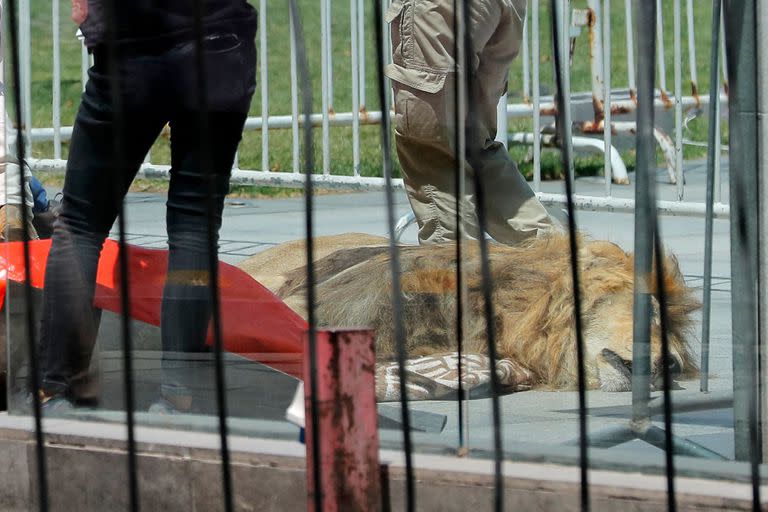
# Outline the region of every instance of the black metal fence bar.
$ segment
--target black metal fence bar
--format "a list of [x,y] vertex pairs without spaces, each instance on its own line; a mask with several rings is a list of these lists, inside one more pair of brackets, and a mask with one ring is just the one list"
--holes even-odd
[[232,512],[234,508],[232,481],[228,441],[227,402],[223,355],[223,347],[219,285],[218,238],[218,227],[216,221],[216,196],[218,192],[216,182],[214,164],[210,144],[209,108],[208,99],[209,84],[206,69],[206,54],[204,50],[204,29],[203,25],[204,9],[203,0],[194,0],[194,24],[193,29],[195,49],[196,87],[199,99],[198,110],[198,118],[200,165],[207,180],[206,208],[207,212],[207,233],[208,277],[211,305],[211,312],[214,344],[215,381],[220,445],[222,480],[222,490],[225,512]]
[[[23,168],[26,148],[23,142],[23,124],[20,77],[20,52],[16,0],[8,0],[8,25],[10,29],[13,101],[15,108],[16,140],[17,162],[22,169],[19,174],[22,207],[24,275],[24,298],[26,305],[26,314],[27,344],[31,382],[30,386],[34,418],[38,499],[38,507],[41,512],[47,512],[49,508],[49,494],[44,435],[42,421],[39,362],[37,357],[36,326],[32,295],[30,251],[29,246],[30,234],[28,228],[31,221],[28,210],[25,206],[27,202]],[[4,119],[0,121],[5,130]]]
[[314,236],[314,194],[312,176],[315,170],[313,130],[309,121],[312,111],[313,98],[310,83],[310,76],[301,16],[296,0],[289,0],[289,12],[297,70],[300,84],[301,102],[301,114],[304,118],[303,133],[303,157],[306,175],[305,184],[305,223],[307,272],[307,297],[309,361],[310,367],[310,380],[309,384],[311,405],[312,465],[314,492],[312,499],[315,512],[322,512],[324,501],[321,467],[319,412],[317,369],[317,324],[316,313],[315,266],[313,258],[314,250],[313,240]]
[[466,59],[462,58],[460,40],[456,35],[462,33],[462,22],[458,5],[459,0],[453,0],[453,33],[454,77],[454,94],[454,173],[456,200],[455,205],[456,212],[455,219],[457,232],[456,243],[456,313],[457,367],[458,391],[457,399],[458,447],[458,452],[461,456],[468,448],[468,428],[464,428],[468,413],[463,382],[463,359],[465,308],[465,288],[463,280],[462,261],[462,255],[464,230],[462,219],[462,205],[465,194],[465,146],[463,126],[462,106],[466,101],[463,94],[463,80],[459,79],[461,69],[467,70]]
[[[705,234],[703,289],[700,385],[701,392],[709,392],[709,368],[711,317],[712,267],[713,245],[713,220],[716,159],[720,159],[719,135],[719,101],[712,101],[709,106],[707,168],[706,195]],[[719,57],[721,16],[722,0],[713,0],[712,19],[710,70],[710,91],[720,91]]]
[[675,442],[673,436],[672,414],[673,414],[671,395],[672,380],[670,374],[670,367],[671,361],[668,336],[668,318],[667,309],[668,305],[664,277],[664,254],[660,228],[658,224],[658,218],[654,209],[654,220],[656,236],[654,240],[654,248],[656,272],[656,286],[658,297],[661,328],[662,369],[663,391],[664,433],[664,444],[668,500],[668,511],[673,512],[677,510],[675,486],[675,474],[674,457],[676,450]]
[[651,171],[656,168],[653,133],[653,103],[646,99],[654,97],[654,68],[656,7],[654,1],[635,0],[635,16],[640,19],[638,23],[638,75],[641,70],[644,76],[638,76],[637,143],[637,170],[635,181],[635,260],[634,277],[635,287],[632,376],[633,427],[640,432],[650,424],[648,405],[650,397],[650,338],[651,296],[649,288],[649,280],[652,270],[652,262],[653,226],[651,222],[652,209],[654,205],[649,194],[650,189]]
[[[130,307],[130,285],[127,244],[126,239],[125,207],[122,195],[121,179],[113,179],[112,193],[118,208],[117,216],[119,253],[121,318],[120,323],[123,358],[123,381],[126,415],[129,507],[132,512],[137,512],[140,508],[139,498],[138,469],[136,453],[134,412],[135,404],[134,395],[132,346],[131,337],[131,324],[129,316]],[[108,63],[106,63],[112,99],[113,125],[113,159],[112,168],[116,170],[124,166],[125,156],[125,114],[122,93],[122,86],[117,53],[117,21],[114,0],[109,0],[104,4],[107,24],[106,39]]]
[[[588,437],[586,393],[587,387],[585,353],[583,334],[578,245],[575,211],[573,197],[574,185],[567,172],[565,184],[567,204],[571,275],[573,287],[574,326],[577,360],[578,403],[579,415],[579,445],[581,510],[585,512],[590,511],[590,493],[588,477],[589,460],[588,455]],[[552,11],[560,14],[552,17],[553,49],[557,97],[558,123],[558,135],[561,141],[561,156],[564,169],[569,170],[573,167],[572,146],[568,141],[571,136],[569,109],[565,99],[566,91],[564,87],[564,61],[567,57],[561,44],[562,21],[564,14],[560,0],[551,0]]]
[[[485,235],[487,231],[486,204],[485,192],[479,171],[482,167],[475,144],[468,144],[466,158],[473,170],[472,175],[474,187],[479,233],[479,243],[481,259],[481,281],[486,333],[490,370],[494,463],[494,510],[501,512],[504,508],[503,453],[503,441],[501,427],[500,382],[496,371],[498,358],[496,342],[496,330],[493,297],[493,286],[488,245]],[[466,102],[465,128],[464,133],[465,141],[473,141],[478,130],[476,113],[471,100],[474,96],[475,80],[474,71],[469,64],[474,54],[471,33],[471,0],[463,0],[461,15],[464,22],[461,34],[462,46],[467,63],[464,75]]]
[[[643,224],[637,218],[635,246],[637,262],[642,257],[641,263],[636,263],[635,274],[636,301],[640,300],[645,307],[635,318],[635,328],[643,344],[635,343],[635,350],[640,345],[650,347],[651,307],[653,281],[651,277],[654,255],[656,270],[656,284],[661,324],[662,368],[664,403],[664,441],[663,448],[665,452],[668,506],[669,512],[676,512],[676,503],[674,473],[674,448],[672,434],[671,381],[669,373],[669,352],[667,336],[667,318],[662,247],[656,213],[655,148],[653,134],[655,124],[654,93],[655,74],[654,59],[656,48],[657,3],[640,1],[636,2],[637,9],[638,55],[637,169],[636,190],[638,213],[643,213]],[[633,363],[633,372],[644,372],[648,377],[638,381],[646,381],[650,386],[650,352],[636,368]],[[651,429],[649,403],[647,399],[639,407],[646,416],[642,419]],[[650,387],[646,387],[643,394],[649,398]]]
[[757,23],[757,2],[753,0],[727,0],[724,4],[728,82],[731,86],[729,117],[730,174],[731,234],[731,275],[732,324],[735,451],[736,459],[749,462],[751,466],[754,510],[760,510],[760,486],[759,463],[762,457],[757,425],[758,417],[758,385],[756,360],[758,356],[757,317],[758,276],[757,269],[758,247],[758,217],[757,212],[759,183],[758,164],[760,155],[758,140],[758,90],[757,75],[758,49],[756,29]]
[[[395,212],[392,182],[391,140],[390,116],[383,116],[381,126],[381,146],[383,158],[383,173],[386,181],[385,192],[387,207],[387,223],[389,235],[389,247],[393,316],[397,363],[401,389],[400,400],[406,473],[406,511],[411,512],[416,510],[416,500],[415,477],[413,467],[410,411],[408,405],[408,396],[406,365],[407,353],[405,335],[406,337],[403,315],[403,302],[398,251],[395,233]],[[381,112],[389,112],[388,101],[389,93],[384,72],[384,24],[381,1],[375,0],[373,4],[377,47],[376,54],[378,94]]]

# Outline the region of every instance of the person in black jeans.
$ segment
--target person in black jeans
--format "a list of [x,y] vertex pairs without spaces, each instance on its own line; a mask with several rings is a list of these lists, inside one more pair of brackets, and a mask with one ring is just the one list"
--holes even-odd
[[[171,129],[171,166],[166,219],[169,249],[168,271],[161,311],[163,377],[160,400],[153,408],[170,412],[189,408],[188,382],[194,378],[182,361],[175,361],[172,353],[204,351],[211,310],[208,267],[207,202],[209,171],[215,174],[215,227],[218,234],[233,161],[255,88],[255,55],[256,11],[244,0],[205,0],[204,43],[209,141],[200,142],[200,115],[193,5],[189,0],[167,0],[160,5],[150,0],[114,1],[116,11],[117,59],[110,69],[106,54],[103,0],[73,0],[73,19],[79,23],[95,59],[73,128],[60,212],[54,228],[53,241],[46,269],[40,339],[41,387],[39,391],[46,413],[61,411],[72,406],[72,383],[87,372],[99,324],[99,311],[93,307],[97,265],[101,248],[116,218],[119,207],[144,158],[167,122]],[[123,117],[123,160],[115,165],[115,114],[108,68],[119,75]],[[201,147],[206,143],[212,170],[201,168]],[[132,300],[141,300],[137,289]]]

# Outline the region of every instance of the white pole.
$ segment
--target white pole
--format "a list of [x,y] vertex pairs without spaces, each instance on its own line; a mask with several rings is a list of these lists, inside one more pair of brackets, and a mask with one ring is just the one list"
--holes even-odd
[[358,69],[359,73],[358,78],[360,95],[359,100],[360,104],[357,108],[363,108],[366,104],[366,59],[365,24],[365,0],[358,0],[358,38],[359,60],[359,65]]
[[666,78],[666,70],[665,53],[663,20],[661,0],[656,0],[657,6],[656,12],[657,16],[656,31],[657,29],[657,53],[659,76],[660,89],[663,94],[666,94],[667,89]]
[[350,13],[351,67],[352,89],[352,135],[353,157],[353,172],[355,176],[359,176],[360,170],[360,133],[359,117],[360,111],[359,90],[361,85],[358,74],[359,57],[358,36],[358,15],[357,11],[359,0],[350,0]]
[[321,93],[322,103],[322,165],[324,175],[329,175],[330,173],[329,109],[329,82],[330,78],[329,67],[329,59],[326,54],[330,51],[327,32],[329,24],[326,18],[329,16],[327,0],[320,0],[321,16],[321,83],[322,89]]
[[532,76],[533,118],[533,173],[534,191],[539,192],[541,188],[541,133],[540,92],[540,10],[538,1],[533,1],[532,6]]
[[632,0],[625,0],[626,39],[627,59],[628,63],[627,67],[628,73],[628,83],[631,95],[634,97],[636,90],[635,67],[634,41],[632,15]]
[[61,124],[61,70],[60,61],[61,57],[60,44],[60,0],[52,0],[52,28],[53,50],[53,67],[52,72],[53,78],[52,89],[52,111],[54,134],[54,159],[61,159],[61,136],[60,132]]
[[332,21],[332,4],[331,0],[324,0],[326,4],[325,30],[326,46],[325,58],[327,59],[327,65],[328,81],[327,85],[328,105],[329,110],[333,113],[334,95],[333,66]]
[[612,131],[611,127],[612,115],[611,109],[612,105],[611,98],[611,25],[610,21],[611,11],[611,7],[610,0],[603,0],[603,58],[603,69],[604,91],[603,95],[604,101],[603,109],[604,113],[604,172],[606,192],[606,197],[611,197],[612,193],[612,169],[610,156],[612,151]]
[[87,49],[84,42],[84,37],[81,31],[77,30],[76,37],[80,40],[81,56],[81,82],[82,90],[85,91],[86,85],[88,81],[88,70],[90,66],[90,57]]
[[694,15],[693,0],[687,0],[687,17],[688,39],[688,48],[690,75],[692,84],[695,89],[691,92],[694,94],[698,94],[698,84],[696,62],[696,47],[695,34]]
[[261,115],[266,124],[262,128],[261,132],[262,150],[261,165],[262,171],[270,171],[269,158],[269,132],[268,127],[269,105],[268,68],[268,52],[267,29],[267,0],[260,0],[260,11],[259,15],[260,25],[260,51],[261,107]]
[[32,121],[31,80],[31,40],[30,7],[30,0],[20,0],[20,16],[19,23],[21,24],[19,32],[20,38],[20,52],[22,96],[24,131],[26,149],[25,154],[31,157],[32,145],[31,137]]
[[290,65],[291,87],[291,122],[290,124],[292,132],[292,169],[294,174],[299,174],[300,170],[300,143],[299,120],[298,95],[298,79],[297,64],[296,45],[292,10],[289,9],[290,49]]
[[677,188],[677,194],[678,200],[682,201],[684,196],[683,159],[683,134],[682,119],[683,115],[682,102],[682,23],[681,3],[680,0],[674,0],[674,17],[673,21],[674,27],[674,72],[675,116],[675,160]]
[[523,96],[526,102],[531,95],[530,70],[530,63],[529,40],[528,42],[529,34],[529,29],[526,15],[523,26],[522,49],[523,81]]

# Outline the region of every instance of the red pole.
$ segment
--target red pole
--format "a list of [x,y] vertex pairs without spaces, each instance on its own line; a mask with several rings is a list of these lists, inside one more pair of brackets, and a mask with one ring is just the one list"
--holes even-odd
[[[369,330],[324,330],[317,332],[317,389],[321,482],[324,512],[366,512],[379,509],[381,501],[378,452],[377,410],[375,396],[375,367],[374,332]],[[305,403],[308,493],[308,511],[314,512],[314,480],[312,458],[314,440],[312,436],[310,386],[305,384]],[[304,382],[309,383],[309,350],[305,338],[304,363]]]

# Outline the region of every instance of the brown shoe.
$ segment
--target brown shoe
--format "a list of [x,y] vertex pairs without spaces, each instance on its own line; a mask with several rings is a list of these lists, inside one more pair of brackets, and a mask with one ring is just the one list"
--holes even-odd
[[35,212],[33,220],[33,225],[40,239],[49,239],[53,236],[54,224],[59,215],[61,207],[60,192],[56,197],[48,202],[48,210],[41,212]]
[[[20,205],[7,204],[0,207],[0,241],[22,241],[24,238],[24,225],[22,219],[22,213]],[[29,240],[38,240],[38,235],[32,223],[33,215],[31,208],[27,210],[27,231]]]

